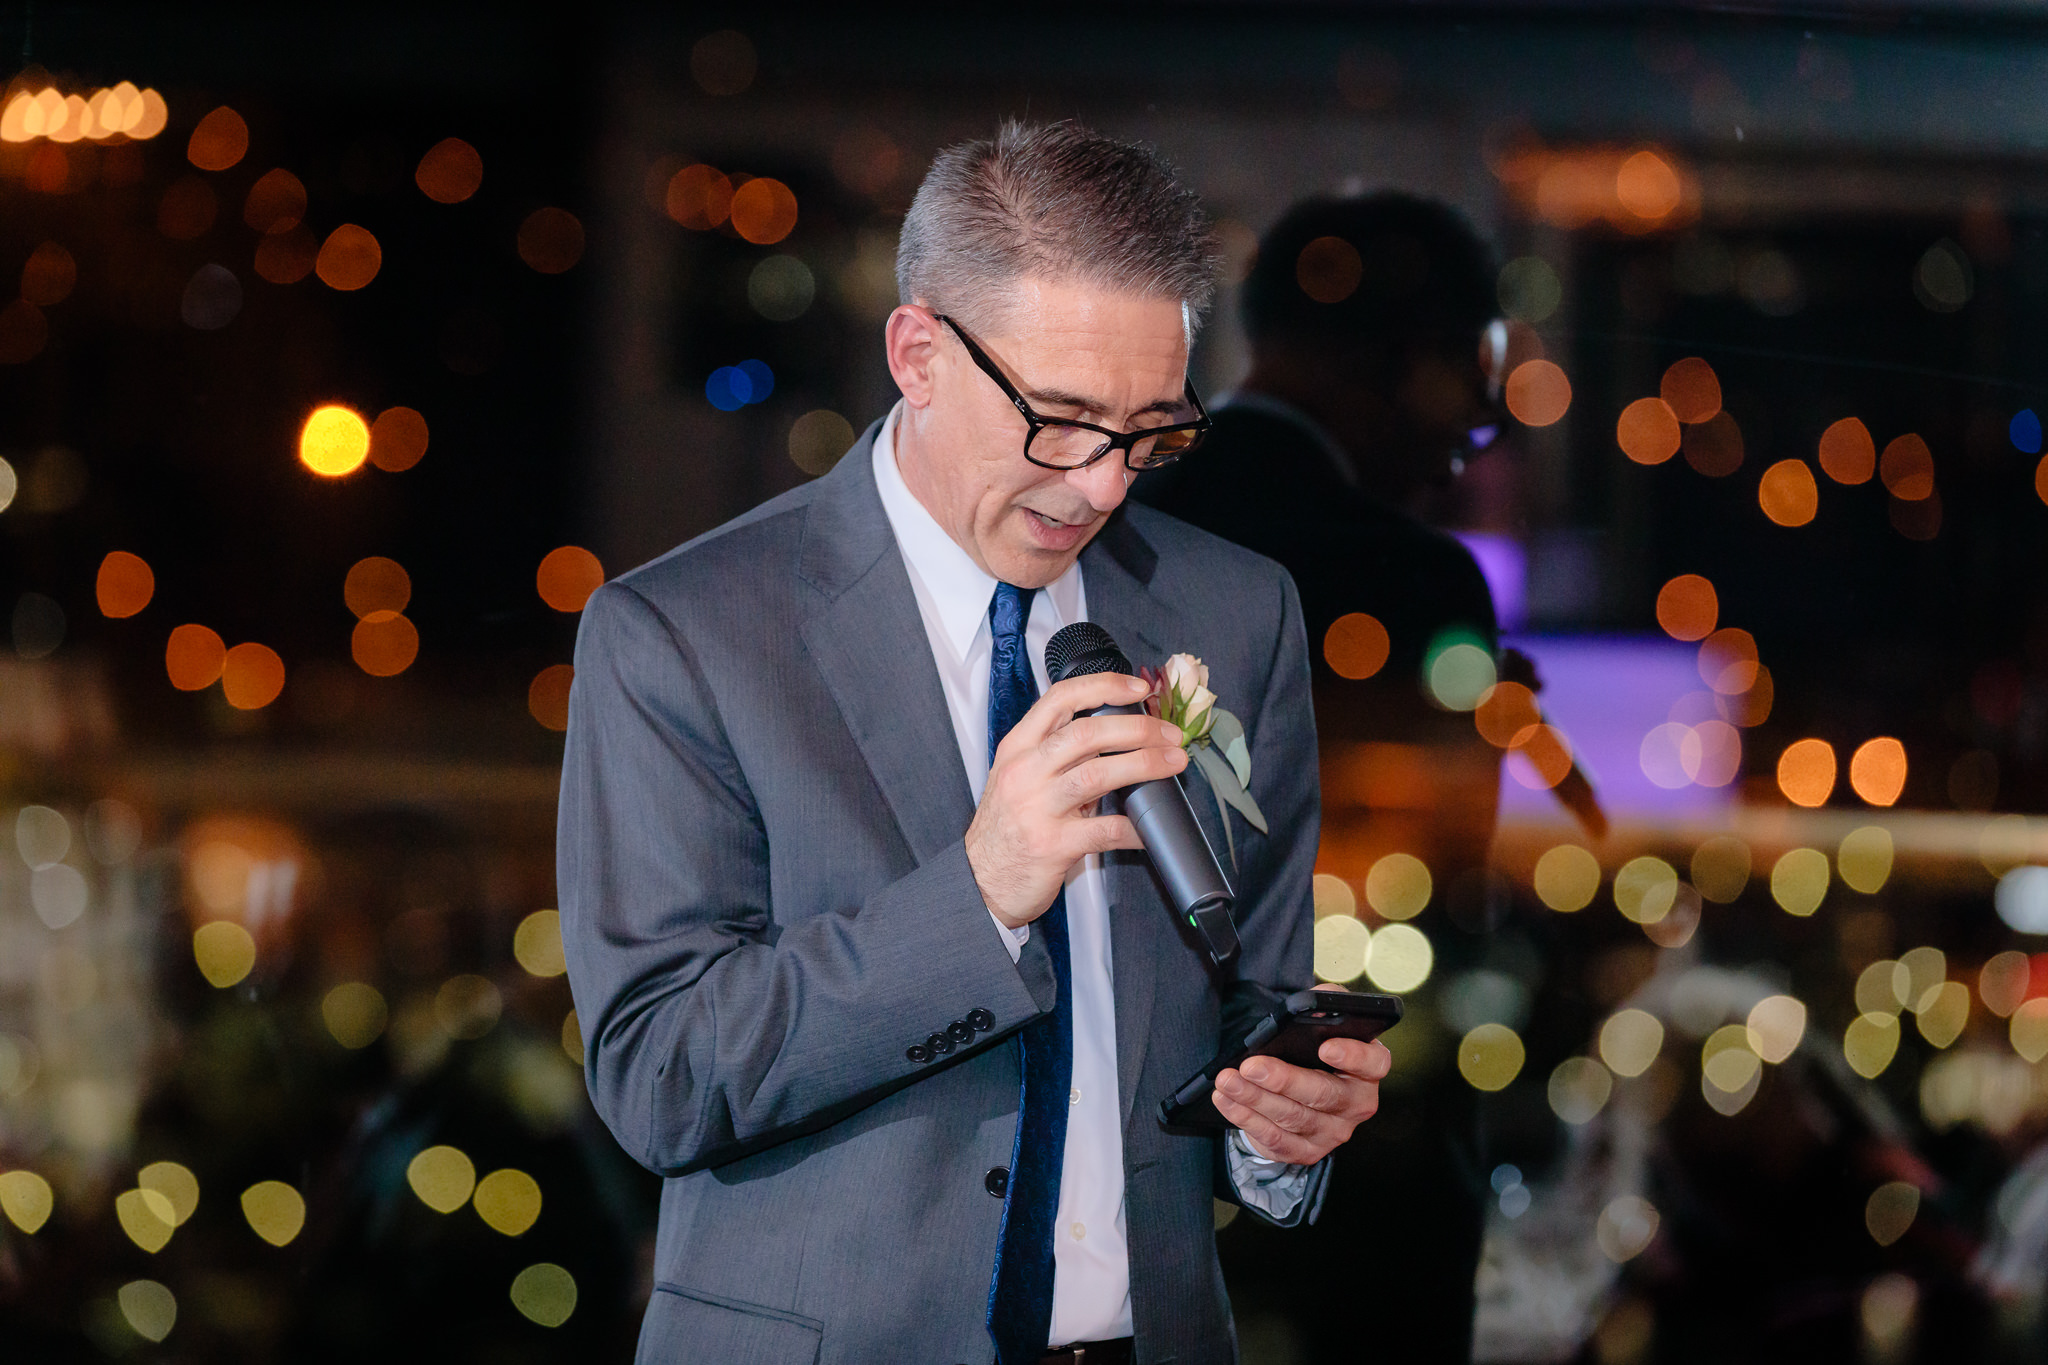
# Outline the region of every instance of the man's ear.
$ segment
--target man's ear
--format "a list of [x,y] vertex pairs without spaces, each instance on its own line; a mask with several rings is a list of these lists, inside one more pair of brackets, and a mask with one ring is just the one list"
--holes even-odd
[[898,306],[892,313],[885,326],[885,350],[890,374],[910,407],[920,409],[930,405],[934,390],[933,365],[938,353],[942,326],[928,309],[919,304]]

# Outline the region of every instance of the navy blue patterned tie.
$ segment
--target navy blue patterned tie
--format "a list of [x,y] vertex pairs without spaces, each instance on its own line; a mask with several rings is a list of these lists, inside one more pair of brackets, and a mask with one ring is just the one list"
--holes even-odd
[[[986,1319],[1000,1365],[1030,1365],[1044,1355],[1049,1343],[1054,1287],[1054,1242],[1072,1081],[1072,996],[1066,912],[1062,892],[1031,928],[1041,936],[1052,961],[1057,987],[1055,1011],[1019,1031],[1022,1079],[1019,1124],[1014,1143]],[[991,765],[997,745],[1038,697],[1025,635],[1032,592],[999,582],[990,609],[992,652],[988,716]]]

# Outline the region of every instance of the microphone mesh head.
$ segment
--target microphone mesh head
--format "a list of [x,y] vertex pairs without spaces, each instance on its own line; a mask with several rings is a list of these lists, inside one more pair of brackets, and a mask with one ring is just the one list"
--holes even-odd
[[1076,622],[1057,631],[1048,642],[1045,655],[1048,677],[1055,683],[1074,677],[1107,672],[1134,674],[1135,670],[1107,631],[1093,622]]

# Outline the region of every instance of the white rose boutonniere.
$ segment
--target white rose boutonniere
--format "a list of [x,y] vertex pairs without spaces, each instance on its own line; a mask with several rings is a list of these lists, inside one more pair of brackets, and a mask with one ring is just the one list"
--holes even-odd
[[1154,715],[1180,727],[1192,763],[1201,770],[1216,800],[1234,867],[1236,859],[1229,810],[1235,810],[1261,833],[1268,833],[1267,821],[1249,793],[1251,774],[1249,751],[1243,726],[1233,714],[1216,705],[1217,697],[1208,687],[1209,671],[1199,658],[1182,652],[1169,658],[1162,669],[1140,668],[1140,675],[1153,686],[1146,705]]

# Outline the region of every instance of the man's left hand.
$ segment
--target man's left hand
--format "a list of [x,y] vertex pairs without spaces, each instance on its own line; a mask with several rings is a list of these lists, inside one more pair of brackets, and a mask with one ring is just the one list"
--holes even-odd
[[1391,1069],[1391,1053],[1383,1042],[1338,1038],[1325,1041],[1317,1054],[1334,1072],[1304,1068],[1269,1057],[1255,1057],[1220,1073],[1212,1099],[1221,1116],[1242,1131],[1249,1146],[1261,1156],[1295,1165],[1312,1165],[1349,1139],[1357,1125],[1370,1118],[1378,1108],[1379,1084]]

